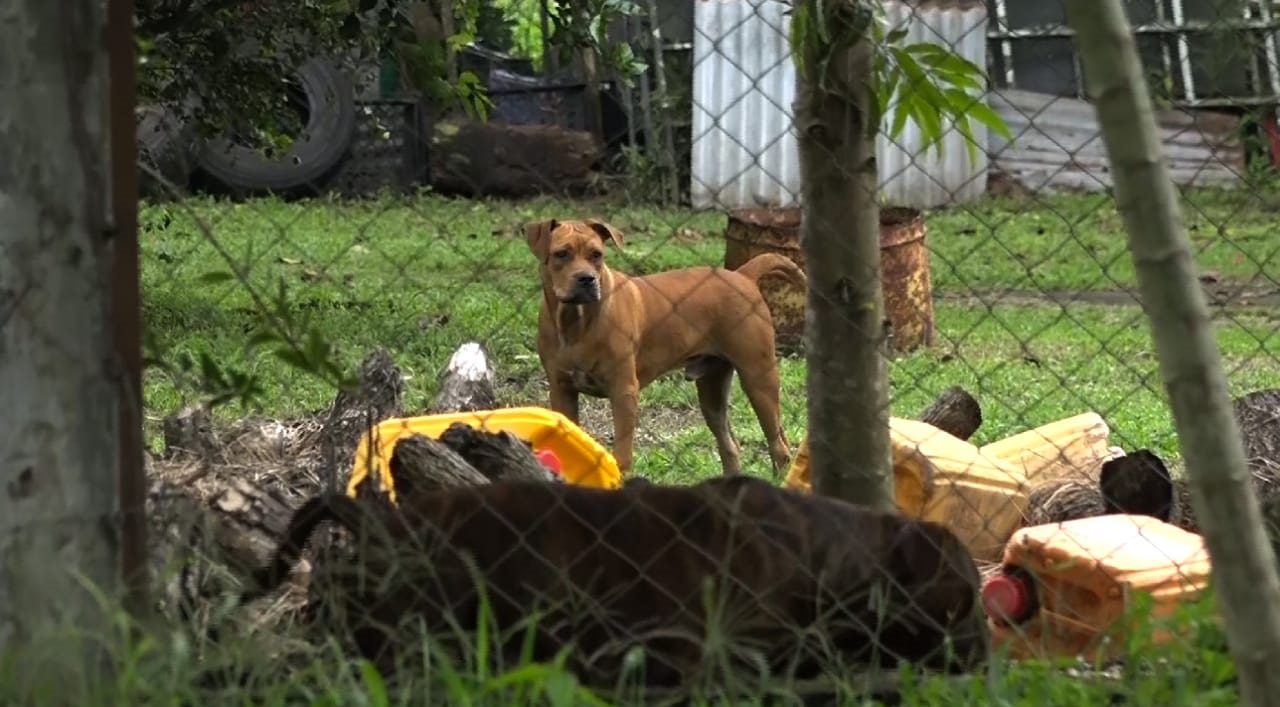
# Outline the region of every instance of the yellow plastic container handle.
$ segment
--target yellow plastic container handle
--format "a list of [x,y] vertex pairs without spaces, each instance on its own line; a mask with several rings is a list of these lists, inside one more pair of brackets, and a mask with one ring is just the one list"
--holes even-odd
[[357,449],[352,472],[347,489],[348,496],[355,497],[357,486],[371,474],[370,461],[394,504],[396,496],[389,465],[392,451],[400,437],[421,435],[436,439],[452,424],[461,422],[475,428],[491,432],[507,431],[531,443],[535,450],[550,450],[561,460],[563,477],[566,482],[597,488],[617,488],[621,483],[621,472],[613,455],[577,425],[562,414],[541,407],[531,406],[471,412],[438,414],[408,418],[392,418],[382,421],[363,436]]

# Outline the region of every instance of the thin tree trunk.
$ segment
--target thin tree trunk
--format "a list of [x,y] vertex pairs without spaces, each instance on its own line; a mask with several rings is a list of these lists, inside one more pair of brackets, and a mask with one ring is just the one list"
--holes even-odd
[[444,36],[444,40],[446,71],[446,77],[451,85],[457,85],[459,76],[456,52],[453,47],[451,40],[455,33],[456,25],[456,19],[453,13],[455,8],[453,3],[441,3],[441,26]]
[[[667,83],[664,51],[657,0],[648,0],[646,8],[647,12],[656,89],[663,115],[670,115],[670,96]],[[659,154],[663,182],[662,193],[667,205],[677,205],[679,201],[678,180],[675,165],[675,152],[672,122],[669,118],[663,121],[662,136],[662,143]],[[657,146],[650,145],[650,150]]]
[[1192,490],[1192,502],[1213,561],[1214,578],[1231,650],[1236,663],[1243,704],[1280,706],[1280,586],[1250,476],[1207,309],[1199,284],[1175,189],[1169,175],[1135,43],[1119,0],[1070,0],[1067,10],[1097,110],[1111,165],[1118,208],[1125,223],[1142,298],[1151,321],[1155,344]]
[[593,44],[581,48],[580,52],[585,88],[585,112],[586,131],[592,134],[603,144],[604,140],[601,98],[601,80],[597,50]]
[[93,674],[106,666],[112,605],[120,601],[120,522],[118,510],[119,418],[126,382],[113,363],[114,343],[110,319],[108,239],[104,237],[106,209],[106,51],[101,41],[68,41],[64,38],[101,38],[105,27],[105,3],[16,0],[7,9],[8,21],[0,23],[0,107],[0,343],[0,530],[0,657],[29,688],[55,689],[71,702]]
[[551,21],[548,0],[540,0],[539,7],[539,14],[542,43],[542,72],[544,77],[549,78],[553,76],[558,72],[559,66],[558,58],[551,37]]
[[[834,49],[821,47],[814,37],[809,37],[801,51],[801,77],[797,89],[796,115],[803,190],[801,241],[808,272],[806,331],[807,388],[810,456],[815,492],[859,504],[894,509],[886,361],[886,332],[880,270],[878,189],[874,139],[879,127],[874,118],[873,44],[868,37],[840,41]],[[858,0],[842,0],[832,3],[805,2],[810,12],[824,11],[829,37],[853,37],[848,18],[861,14],[849,6]]]
[[142,375],[142,336],[138,215],[139,185],[137,175],[138,153],[135,111],[137,94],[135,40],[133,35],[135,2],[131,0],[108,0],[107,39],[110,67],[108,113],[111,173],[111,218],[113,302],[112,326],[115,331],[117,354],[123,376],[120,415],[120,453],[121,563],[126,608],[137,618],[151,615],[146,512],[147,481],[144,460]]

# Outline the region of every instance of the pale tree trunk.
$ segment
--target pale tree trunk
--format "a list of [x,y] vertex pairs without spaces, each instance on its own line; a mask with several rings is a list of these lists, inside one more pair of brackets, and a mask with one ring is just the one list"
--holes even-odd
[[123,379],[114,361],[108,294],[109,260],[104,239],[106,150],[106,54],[103,43],[105,7],[101,2],[77,0],[59,3],[13,0],[0,27],[0,179],[0,423],[0,655],[18,660],[13,675],[33,689],[54,687],[69,700],[103,662],[109,620],[114,618],[98,599],[119,600],[118,425]]
[[[884,311],[880,270],[878,193],[875,140],[879,126],[874,117],[873,43],[866,36],[829,50],[810,36],[803,45],[795,111],[803,189],[801,242],[808,278],[806,341],[809,454],[815,492],[860,504],[892,509],[893,505]],[[850,37],[853,31],[847,19],[857,15],[854,0],[820,3],[804,0],[809,12],[825,12],[829,37]]]
[[1192,500],[1212,561],[1218,600],[1239,677],[1242,702],[1252,705],[1280,705],[1280,585],[1247,466],[1208,312],[1199,283],[1175,188],[1168,174],[1150,97],[1131,33],[1120,0],[1070,0],[1067,12],[1096,104],[1111,167],[1118,208],[1125,224],[1144,308],[1150,317],[1155,344],[1192,490]]

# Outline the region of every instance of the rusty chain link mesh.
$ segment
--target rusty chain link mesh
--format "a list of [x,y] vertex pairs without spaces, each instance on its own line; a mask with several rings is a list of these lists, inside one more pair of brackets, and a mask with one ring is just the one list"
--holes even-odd
[[[1080,656],[1095,678],[1113,659],[1195,655],[1210,612],[1190,610],[1209,580],[1150,335],[1109,183],[1106,155],[1059,3],[885,3],[889,22],[908,29],[905,42],[937,42],[987,71],[990,89],[975,96],[1005,121],[1012,140],[974,124],[980,154],[971,162],[963,135],[948,128],[941,157],[923,151],[919,126],[878,138],[882,283],[890,336],[891,443],[899,516],[888,518],[811,496],[806,457],[805,294],[779,264],[755,285],[727,272],[766,252],[801,264],[795,69],[789,53],[787,5],[766,0],[656,4],[613,32],[651,66],[630,87],[606,76],[600,137],[591,136],[583,79],[570,73],[546,83],[513,67],[488,67],[493,119],[485,125],[402,94],[349,106],[351,150],[298,200],[257,195],[233,200],[206,170],[166,167],[171,197],[148,200],[142,211],[144,313],[154,365],[146,380],[152,483],[149,509],[166,610],[202,625],[232,622],[292,656],[324,644],[302,624],[337,630],[347,651],[420,679],[449,672],[413,653],[426,644],[454,645],[454,669],[479,681],[484,655],[509,671],[526,658],[568,665],[593,686],[728,688],[743,679],[775,687],[821,676],[859,689],[870,668],[965,662],[982,632],[993,630],[995,662],[1005,653]],[[1130,3],[1160,124],[1262,502],[1273,517],[1280,442],[1273,221],[1280,136],[1270,104],[1278,93],[1276,21],[1266,1],[1216,13],[1207,2]],[[317,493],[351,494],[358,533],[318,532],[282,590],[228,613],[218,603],[272,554],[294,512]],[[1111,624],[1134,611],[1181,624]],[[827,223],[822,238],[848,239],[849,223]],[[355,373],[364,384],[334,397],[337,380]],[[459,413],[472,431],[421,416]],[[631,454],[614,427],[631,418]],[[637,279],[682,268],[696,269],[647,284]],[[474,630],[477,612],[493,616],[478,640]],[[539,340],[560,371],[548,378]],[[720,478],[735,465],[755,481]],[[396,475],[394,507],[384,481]]]

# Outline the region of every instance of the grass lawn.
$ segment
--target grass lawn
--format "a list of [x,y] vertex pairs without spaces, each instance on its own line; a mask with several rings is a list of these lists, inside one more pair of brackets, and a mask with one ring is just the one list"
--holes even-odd
[[[216,361],[257,374],[265,389],[258,403],[267,415],[288,416],[312,412],[331,400],[332,387],[246,344],[263,319],[254,297],[270,297],[284,281],[291,315],[335,345],[337,358],[352,366],[370,346],[386,346],[410,375],[408,405],[421,409],[434,393],[435,376],[457,345],[479,339],[496,356],[507,404],[546,404],[546,386],[532,346],[539,295],[534,261],[518,231],[521,223],[538,218],[598,214],[620,227],[628,238],[625,250],[608,255],[613,265],[635,274],[723,260],[724,215],[596,204],[585,206],[545,201],[514,204],[419,198],[356,204],[255,202],[231,205],[202,200],[149,208],[144,213],[144,308],[149,333],[170,352],[209,353]],[[1168,454],[1176,451],[1147,325],[1139,308],[1091,304],[982,304],[957,298],[974,293],[1134,286],[1118,216],[1101,195],[1027,201],[1003,200],[931,214],[928,221],[939,345],[901,358],[891,365],[894,414],[912,417],[946,386],[962,384],[982,401],[987,419],[974,441],[980,443],[1092,408],[1107,419],[1122,447],[1151,446]],[[691,386],[677,377],[657,383],[643,393],[637,471],[656,479],[692,479],[718,470]],[[1262,281],[1277,240],[1266,238],[1269,215],[1261,206],[1242,212],[1240,203],[1263,198],[1231,193],[1194,193],[1187,200],[1204,268],[1236,282]],[[1219,337],[1234,394],[1280,384],[1274,314],[1257,309],[1220,311]],[[788,433],[796,442],[804,428],[804,365],[799,358],[783,360],[784,412]],[[744,441],[745,465],[763,474],[768,465],[760,432],[740,390],[735,389],[734,427]],[[146,406],[153,422],[197,393],[160,375],[147,376]],[[202,281],[203,274],[229,267],[196,224],[205,223],[223,253],[250,284]],[[611,428],[602,402],[584,398],[588,431],[607,440]]]
[[[331,343],[344,366],[351,367],[372,346],[386,346],[409,376],[406,406],[422,410],[434,393],[435,377],[458,344],[478,339],[496,356],[505,404],[546,404],[546,387],[533,347],[539,293],[534,262],[518,230],[522,222],[549,217],[603,216],[624,231],[628,245],[608,255],[612,265],[634,274],[723,261],[723,214],[546,200],[516,203],[466,201],[422,196],[353,204],[261,201],[233,204],[201,200],[147,207],[142,214],[144,318],[162,357],[207,354],[220,364],[258,376],[263,390],[254,405],[265,415],[284,417],[312,413],[332,400],[333,388],[250,343],[263,318],[261,303],[285,283],[290,315]],[[976,394],[986,420],[973,441],[983,443],[1089,409],[1107,418],[1117,444],[1129,449],[1148,446],[1168,456],[1177,451],[1146,320],[1137,306],[1023,301],[981,305],[966,296],[981,292],[1104,291],[1135,286],[1121,222],[1107,196],[1087,195],[1031,199],[1007,198],[930,214],[928,223],[939,342],[935,348],[899,358],[890,365],[894,414],[913,418],[940,391],[957,383]],[[1280,243],[1270,235],[1276,199],[1249,193],[1199,192],[1186,196],[1186,212],[1201,267],[1220,283],[1265,290],[1278,268],[1268,265]],[[720,473],[713,443],[700,418],[693,386],[677,378],[659,381],[642,394],[636,472],[656,480],[687,482]],[[1218,338],[1234,395],[1280,384],[1280,342],[1273,313],[1257,309],[1216,309]],[[987,685],[978,679],[967,694],[922,687],[915,704],[1090,704],[1104,697],[1093,681],[1042,680],[1028,667]],[[1124,691],[1151,704],[1230,704],[1234,691],[1213,692],[1222,679],[1221,654],[1193,642],[1171,648],[1188,667],[1132,679]],[[200,390],[152,371],[144,384],[153,447],[160,417],[200,397]],[[746,471],[767,476],[768,462],[761,433],[740,390],[735,388],[732,424],[742,443]],[[782,362],[784,418],[793,445],[804,432],[804,363],[793,357]],[[611,427],[604,402],[584,398],[584,425],[607,443]],[[249,285],[205,276],[232,267]],[[220,414],[237,417],[247,411],[227,405]]]

